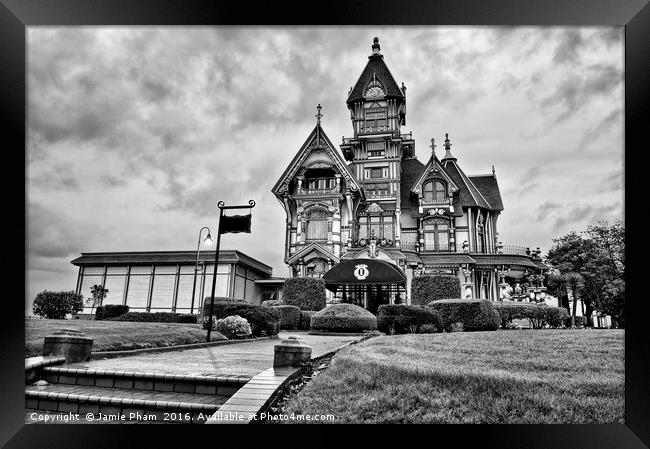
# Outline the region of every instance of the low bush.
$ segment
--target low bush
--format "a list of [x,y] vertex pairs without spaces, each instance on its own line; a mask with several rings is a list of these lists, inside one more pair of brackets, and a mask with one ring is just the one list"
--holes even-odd
[[[280,321],[272,311],[272,308],[249,304],[245,302],[219,301],[215,301],[213,312],[213,320],[228,317],[226,316],[238,315],[247,320],[251,326],[252,335],[256,337],[269,336],[278,334],[280,330]],[[204,317],[204,328],[207,329],[207,313]]]
[[[439,333],[443,330],[442,318],[437,311],[422,306],[404,305],[381,305],[378,309],[377,320],[378,330],[388,334],[420,333],[420,326],[427,325],[436,327]],[[412,330],[413,325],[415,330]]]
[[120,316],[128,312],[130,307],[127,305],[110,304],[97,307],[95,314],[95,320],[99,320],[112,318]]
[[418,276],[412,279],[411,296],[411,300],[412,304],[421,305],[425,305],[432,301],[448,298],[459,298],[461,295],[461,288],[460,281],[457,276],[451,275],[429,275],[425,276]]
[[310,330],[311,316],[317,312],[315,311],[301,311],[299,330]]
[[268,307],[279,306],[284,304],[282,300],[266,300],[261,303],[261,306]]
[[423,324],[418,328],[417,333],[423,334],[438,333],[442,331],[442,328],[436,326],[432,324]]
[[242,338],[250,337],[252,333],[251,326],[247,320],[238,315],[233,315],[220,319],[216,320],[214,330],[218,331],[229,339]]
[[[214,310],[218,306],[226,304],[234,304],[236,305],[249,304],[248,302],[242,299],[231,298],[227,297],[216,297],[214,301]],[[203,316],[207,315],[209,312],[210,303],[213,302],[211,297],[205,297],[203,302],[202,313]]]
[[444,299],[440,300],[431,301],[427,306],[439,312],[443,321],[444,328],[448,330],[452,323],[458,322],[463,323],[464,331],[486,331],[497,330],[501,324],[494,312],[491,302],[487,300],[473,299]]
[[32,309],[34,314],[49,319],[64,319],[67,314],[72,314],[83,310],[83,296],[72,291],[67,291],[53,292],[45,290],[37,294],[34,300]]
[[[584,327],[587,325],[587,321],[586,317],[582,316],[576,316],[575,319],[575,326],[578,327]],[[564,319],[564,325],[567,327],[571,327],[571,317],[567,310],[567,315]]]
[[300,325],[301,311],[299,307],[290,305],[280,305],[271,307],[271,311],[277,312],[280,322],[280,326],[281,330],[297,330]]
[[371,313],[361,307],[351,304],[334,304],[328,306],[324,309],[317,312],[312,315],[310,329],[313,330],[337,332],[359,332],[373,330],[377,330],[377,318]]
[[326,308],[326,294],[324,281],[320,278],[308,278],[294,277],[286,280],[284,284],[283,295],[283,304],[296,306],[303,310],[309,310],[318,311]]
[[568,311],[564,308],[552,307],[544,304],[540,304],[520,302],[493,302],[492,305],[499,313],[501,318],[501,327],[506,328],[513,319],[529,319],[533,328],[538,329],[543,327],[547,324],[552,327],[561,327],[564,319],[568,315]]
[[185,314],[166,312],[157,312],[153,313],[143,312],[128,312],[119,316],[106,319],[104,320],[111,321],[145,322],[177,323],[197,323],[197,316],[189,314]]

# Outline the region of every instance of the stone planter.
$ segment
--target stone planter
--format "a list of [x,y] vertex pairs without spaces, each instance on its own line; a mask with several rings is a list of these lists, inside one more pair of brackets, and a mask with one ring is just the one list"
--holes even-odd
[[312,351],[311,347],[301,342],[299,338],[295,336],[291,336],[274,346],[274,367],[291,366],[299,366],[311,360]]
[[90,360],[91,351],[94,339],[89,337],[85,333],[72,329],[62,329],[64,330],[54,332],[53,334],[44,338],[43,353],[44,356],[56,355],[65,357],[67,363],[71,363]]

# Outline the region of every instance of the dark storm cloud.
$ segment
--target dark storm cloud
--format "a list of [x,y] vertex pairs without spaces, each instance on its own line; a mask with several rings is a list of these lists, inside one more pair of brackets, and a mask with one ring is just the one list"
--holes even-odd
[[590,223],[594,223],[608,216],[620,214],[620,204],[610,204],[608,205],[575,205],[572,207],[566,209],[561,216],[553,223],[553,231],[566,230],[573,230],[570,225],[582,224],[585,222]]
[[585,74],[581,75],[576,73],[568,77],[557,86],[557,90],[551,95],[542,100],[541,105],[544,108],[558,108],[560,112],[555,118],[555,122],[560,122],[577,112],[582,110],[587,103],[597,97],[607,97],[622,84],[623,76],[621,69],[617,65],[595,64],[586,67]]

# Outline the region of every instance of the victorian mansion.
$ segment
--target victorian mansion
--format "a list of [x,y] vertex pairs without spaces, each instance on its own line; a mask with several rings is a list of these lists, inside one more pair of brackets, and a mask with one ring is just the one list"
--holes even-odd
[[538,251],[505,246],[500,242],[497,227],[499,216],[504,209],[495,172],[478,175],[466,175],[452,152],[452,145],[447,134],[439,156],[432,138],[427,152],[431,156],[423,163],[415,157],[415,143],[411,133],[403,133],[400,128],[406,124],[406,87],[397,83],[391,74],[380,51],[379,39],[375,38],[368,61],[358,80],[349,92],[346,103],[350,112],[353,134],[341,142],[339,152],[321,126],[321,112],[319,104],[316,125],[272,190],[284,207],[286,214],[285,262],[289,265],[292,276],[321,276],[334,266],[351,259],[369,259],[382,260],[395,265],[407,276],[406,293],[410,297],[410,283],[414,276],[437,273],[452,274],[459,276],[465,297],[499,299],[506,285],[515,285],[527,275],[542,273],[547,267],[541,263]]

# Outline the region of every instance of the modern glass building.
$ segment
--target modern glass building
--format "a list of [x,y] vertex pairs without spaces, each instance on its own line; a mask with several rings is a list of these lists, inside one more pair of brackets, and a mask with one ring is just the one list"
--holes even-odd
[[[76,292],[82,294],[85,299],[91,297],[90,288],[97,283],[109,290],[103,304],[127,304],[131,311],[197,313],[201,310],[204,297],[211,295],[214,270],[214,252],[206,251],[199,256],[199,270],[195,273],[197,255],[196,251],[157,251],[153,252],[131,252],[83,253],[71,263],[79,267]],[[244,299],[253,304],[260,304],[265,288],[264,284],[255,282],[270,279],[272,272],[271,267],[239,251],[233,250],[224,250],[220,252],[216,280],[215,296]],[[83,313],[89,313],[91,308],[87,307]]]

